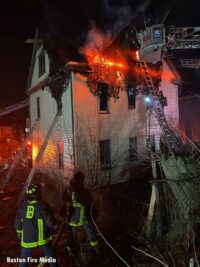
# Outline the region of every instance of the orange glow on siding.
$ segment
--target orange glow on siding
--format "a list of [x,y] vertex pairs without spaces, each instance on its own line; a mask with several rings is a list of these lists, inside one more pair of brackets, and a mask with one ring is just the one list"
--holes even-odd
[[35,144],[32,146],[32,157],[33,161],[35,161],[38,155],[39,151],[38,145],[37,147]]

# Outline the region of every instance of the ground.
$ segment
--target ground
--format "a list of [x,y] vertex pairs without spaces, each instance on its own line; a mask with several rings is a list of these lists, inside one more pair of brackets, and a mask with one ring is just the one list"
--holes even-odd
[[[98,256],[91,251],[81,230],[79,234],[79,238],[81,246],[79,250],[71,251],[69,244],[69,230],[67,226],[64,227],[61,236],[57,241],[55,247],[56,255],[60,267],[85,266],[120,267],[125,265],[115,254],[107,243],[107,241],[127,263],[130,266],[146,267],[147,266],[154,267],[165,266],[150,257],[144,255],[141,251],[136,251],[132,246],[140,249],[167,263],[171,266],[181,267],[188,266],[189,258],[194,255],[194,249],[188,250],[187,244],[172,246],[165,245],[161,247],[154,242],[143,238],[143,228],[148,208],[149,184],[145,177],[134,176],[137,179],[123,185],[111,186],[92,191],[96,203],[98,216],[94,218],[99,229],[100,254]],[[19,203],[19,197],[24,184],[25,179],[30,171],[24,167],[20,167],[13,176],[7,187],[0,190],[0,208],[1,212],[0,223],[0,267],[10,266],[15,267],[18,265],[5,263],[7,257],[15,258],[20,256],[20,246],[14,228],[14,222]],[[56,239],[62,223],[59,217],[58,207],[55,200],[56,196],[55,188],[50,195],[45,194],[44,198],[53,208],[57,223],[54,230],[53,240]],[[53,181],[46,185],[46,192],[53,189]],[[43,256],[39,250],[35,250],[32,257]],[[106,242],[102,238],[101,233],[106,238]],[[28,266],[37,266],[35,263]]]

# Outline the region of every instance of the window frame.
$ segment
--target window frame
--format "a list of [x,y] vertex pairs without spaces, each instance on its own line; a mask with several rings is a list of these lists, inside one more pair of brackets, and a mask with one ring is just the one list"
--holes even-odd
[[[109,88],[108,84],[101,82],[99,82],[98,85],[98,110],[100,114],[106,114],[110,113],[109,98]],[[102,87],[104,86],[104,88],[107,88],[107,100],[103,100],[108,102],[104,105],[106,105],[106,109],[101,109],[101,101],[103,101],[102,96],[100,90],[102,89],[99,87],[103,86]]]

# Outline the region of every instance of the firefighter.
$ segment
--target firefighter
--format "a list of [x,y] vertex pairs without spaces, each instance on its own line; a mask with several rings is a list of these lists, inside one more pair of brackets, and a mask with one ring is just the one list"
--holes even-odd
[[22,261],[19,265],[19,267],[27,266],[27,263],[30,262],[30,257],[34,248],[39,247],[47,258],[48,262],[51,267],[57,267],[55,256],[54,258],[54,253],[50,245],[50,240],[52,239],[51,234],[54,222],[51,209],[46,203],[40,200],[40,189],[37,185],[31,184],[28,188],[24,197],[24,201],[22,202],[21,206],[18,211],[15,221],[15,228],[18,235],[21,241],[21,255]]
[[80,227],[83,228],[89,242],[91,248],[97,253],[99,253],[99,247],[95,230],[91,220],[90,211],[92,200],[90,192],[84,187],[84,174],[81,172],[76,172],[73,178],[70,183],[70,188],[66,191],[65,191],[63,195],[63,199],[64,205],[61,210],[61,217],[67,218],[67,222],[70,227],[71,237],[71,245],[74,246],[77,242],[77,232]]

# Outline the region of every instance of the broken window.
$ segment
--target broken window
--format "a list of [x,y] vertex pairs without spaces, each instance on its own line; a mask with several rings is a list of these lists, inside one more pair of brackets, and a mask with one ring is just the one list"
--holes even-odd
[[98,83],[98,87],[99,101],[99,111],[101,111],[108,112],[109,110],[109,88],[108,84],[102,83]]
[[110,144],[110,140],[100,140],[100,144],[99,142],[100,148],[100,163],[102,168],[109,167],[111,166],[111,157]]
[[45,72],[45,55],[43,50],[39,55],[38,59],[39,63],[39,77],[41,77]]
[[38,96],[36,100],[37,102],[37,117],[39,120],[40,116],[40,99]]
[[127,89],[128,101],[128,108],[130,109],[134,109],[136,104],[136,89],[132,87],[128,87]]
[[130,137],[129,140],[129,160],[132,161],[137,160],[138,156],[137,155],[137,137]]

